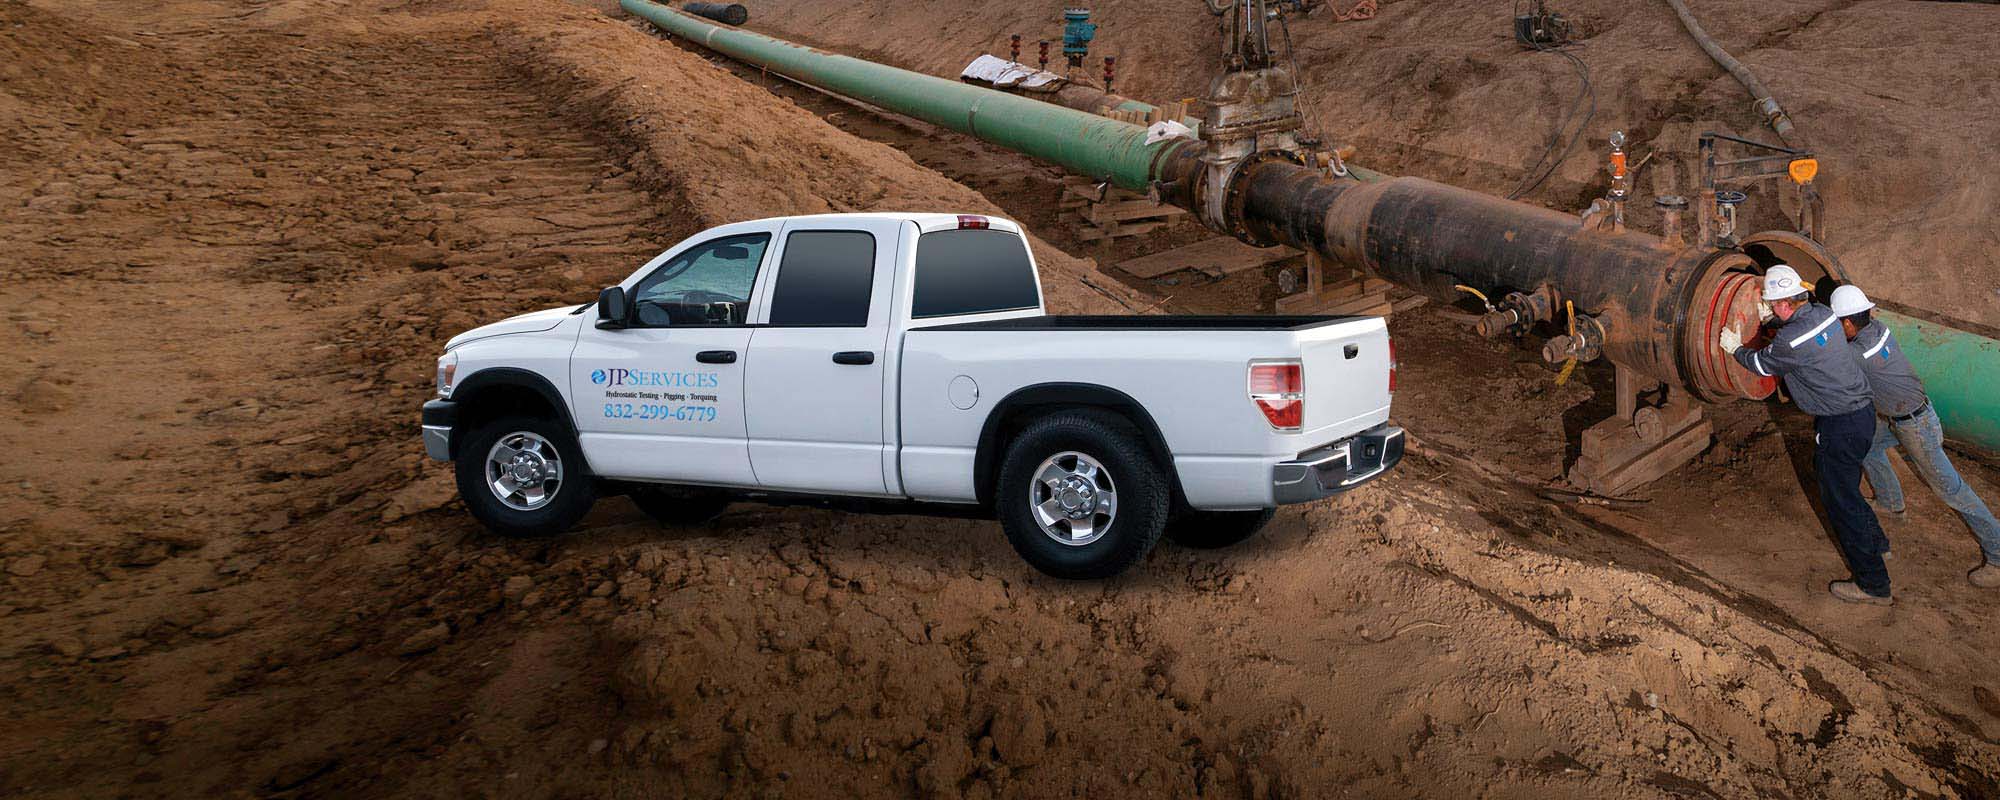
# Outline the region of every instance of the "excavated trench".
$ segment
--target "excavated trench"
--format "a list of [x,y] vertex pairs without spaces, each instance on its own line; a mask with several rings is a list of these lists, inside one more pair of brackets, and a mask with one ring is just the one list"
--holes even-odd
[[[1448,320],[1418,312],[1395,321],[1411,387],[1397,402],[1420,444],[1396,476],[1339,501],[1285,511],[1266,536],[1223,554],[1162,549],[1125,580],[1067,585],[1032,574],[988,523],[742,506],[703,530],[662,530],[614,500],[560,541],[499,541],[475,528],[409,433],[437,346],[453,331],[519,311],[580,300],[681,235],[744,216],[919,206],[1011,214],[1050,235],[1037,252],[1062,310],[1231,309],[1269,301],[1252,284],[1124,284],[1093,271],[1042,208],[1058,176],[1029,162],[802,94],[783,98],[589,10],[497,1],[352,9],[335,16],[313,5],[0,5],[12,52],[66,51],[94,104],[0,107],[30,133],[17,202],[0,210],[0,236],[17,255],[0,290],[9,315],[2,401],[22,421],[0,516],[7,597],[0,609],[0,667],[11,725],[0,737],[0,789],[11,796],[668,795],[1193,796],[1995,796],[2000,754],[1967,687],[1981,681],[1979,647],[1912,644],[1979,637],[1979,608],[1936,591],[1869,620],[1797,600],[1800,563],[1827,556],[1811,530],[1731,522],[1719,484],[1796,513],[1796,486],[1767,469],[1799,432],[1756,406],[1730,412],[1724,447],[1634,509],[1555,506],[1534,490],[1563,450],[1564,416],[1604,387],[1553,383],[1522,346],[1470,338]],[[1732,550],[1690,557],[1669,523],[1688,514],[1763,531]],[[1915,540],[1898,554],[1942,575]],[[1467,425],[1464,396],[1496,407]]]

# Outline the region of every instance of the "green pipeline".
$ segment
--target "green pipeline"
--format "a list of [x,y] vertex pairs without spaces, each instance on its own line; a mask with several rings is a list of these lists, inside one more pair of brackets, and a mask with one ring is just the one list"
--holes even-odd
[[1970,332],[1883,310],[1876,311],[1879,318],[1890,328],[1924,384],[1949,439],[1991,458],[2000,455],[2000,341]]
[[[621,7],[667,31],[721,53],[830,92],[963,133],[1129,189],[1147,190],[1159,165],[1175,150],[1194,143],[1181,138],[1146,145],[1146,128],[1049,103],[817,50],[747,31],[720,26],[647,0],[621,0]],[[2000,342],[1968,332],[1883,311],[1882,318],[1894,330],[1924,382],[1943,421],[1948,437],[1989,455],[2000,454]],[[1350,165],[1350,176],[1365,182],[1384,180],[1390,176]]]
[[648,0],[621,0],[621,8],[671,33],[738,60],[761,67],[821,89],[972,136],[1053,163],[1079,174],[1108,181],[1123,188],[1144,191],[1150,187],[1156,164],[1166,163],[1166,155],[1190,142],[1182,138],[1146,144],[1147,128],[1018,96],[818,50],[747,31],[720,26]]

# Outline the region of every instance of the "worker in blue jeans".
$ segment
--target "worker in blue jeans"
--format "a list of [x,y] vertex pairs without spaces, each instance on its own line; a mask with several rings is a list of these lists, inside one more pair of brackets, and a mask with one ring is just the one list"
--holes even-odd
[[1740,364],[1762,376],[1780,376],[1794,404],[1815,418],[1815,467],[1823,506],[1853,578],[1830,583],[1829,592],[1844,602],[1891,605],[1890,577],[1880,554],[1887,542],[1872,508],[1860,493],[1863,461],[1874,441],[1876,418],[1868,386],[1859,360],[1841,336],[1838,319],[1827,306],[1812,303],[1808,288],[1790,266],[1774,265],[1765,273],[1762,297],[1781,324],[1767,347],[1745,348],[1740,333],[1733,328],[1724,328],[1717,344]]
[[1858,286],[1841,286],[1834,291],[1830,303],[1854,352],[1860,357],[1880,419],[1873,443],[1863,465],[1878,506],[1894,516],[1904,514],[1903,491],[1887,457],[1890,448],[1899,446],[1915,472],[1964,520],[1980,544],[1984,558],[1982,565],[1968,574],[1968,581],[1981,588],[2000,588],[2000,521],[1962,478],[1943,449],[1941,423],[1907,357],[1886,326],[1871,317],[1874,305]]

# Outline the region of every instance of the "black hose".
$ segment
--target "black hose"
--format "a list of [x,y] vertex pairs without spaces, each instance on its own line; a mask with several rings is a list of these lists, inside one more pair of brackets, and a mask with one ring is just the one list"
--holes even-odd
[[1793,124],[1768,89],[1748,68],[1722,48],[1702,27],[1682,0],[1665,0],[1678,15],[1684,27],[1702,49],[1718,64],[1735,77],[1757,100],[1756,109],[1766,117],[1780,138],[1793,147],[1800,147],[1804,142],[1793,139],[1796,134]]
[[[1529,41],[1529,45],[1539,52],[1554,53],[1567,59],[1576,71],[1579,82],[1579,92],[1569,111],[1562,117],[1548,148],[1517,185],[1505,196],[1510,200],[1517,200],[1535,189],[1556,171],[1580,142],[1594,116],[1596,103],[1587,65],[1578,56],[1568,51],[1572,45],[1562,44],[1553,45]],[[1566,143],[1562,143],[1562,137],[1579,110],[1583,111],[1582,118]]]

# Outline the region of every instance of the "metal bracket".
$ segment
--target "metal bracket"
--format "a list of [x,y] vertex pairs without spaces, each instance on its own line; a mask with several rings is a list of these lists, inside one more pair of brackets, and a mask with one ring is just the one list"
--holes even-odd
[[[1733,242],[1722,241],[1728,236],[1717,236],[1718,210],[1716,202],[1720,187],[1742,185],[1778,177],[1789,177],[1794,165],[1815,160],[1815,154],[1812,150],[1773,145],[1713,132],[1705,132],[1698,138],[1699,156],[1697,181],[1699,185],[1697,215],[1700,244],[1707,246],[1733,247]],[[1824,233],[1823,204],[1809,179],[1797,182],[1801,193],[1801,210],[1795,225],[1800,233],[1816,240]],[[1728,143],[1757,154],[1746,157],[1718,160],[1717,142]]]

